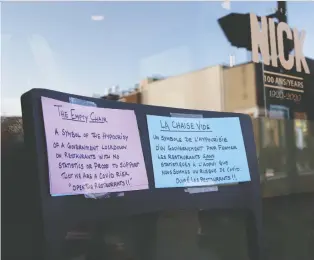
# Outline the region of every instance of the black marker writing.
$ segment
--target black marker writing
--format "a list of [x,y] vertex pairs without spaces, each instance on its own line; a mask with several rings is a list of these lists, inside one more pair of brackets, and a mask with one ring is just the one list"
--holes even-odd
[[[89,192],[96,192],[96,190],[108,188],[115,189],[119,187],[133,186],[131,173],[132,169],[140,167],[140,162],[129,160],[131,161],[125,161],[125,150],[128,148],[129,136],[122,133],[109,133],[92,131],[87,133],[85,128],[82,132],[79,128],[74,131],[64,128],[60,129],[53,129],[54,137],[52,146],[55,151],[55,157],[57,161],[57,166],[61,179],[67,182],[68,187],[73,191],[82,193]],[[67,113],[59,108],[60,116],[66,117],[71,115],[71,113]],[[75,119],[84,121],[82,119]],[[120,144],[114,144],[118,142]]]
[[77,112],[77,110],[72,108],[72,109],[67,110],[62,107],[62,105],[55,105],[53,106],[57,107],[58,115],[64,120],[68,120],[77,122],[90,123],[108,123],[107,118],[103,116],[99,116],[94,112],[89,113],[91,114],[84,114],[80,112]]
[[195,123],[193,122],[178,122],[174,120],[170,122],[172,123],[169,125],[167,121],[160,120],[160,131],[165,132],[212,132],[212,131],[209,125],[201,123],[200,121]]
[[173,119],[159,120],[159,129],[151,137],[151,149],[155,152],[154,164],[157,163],[160,168],[160,173],[162,178],[166,178],[175,185],[182,186],[201,186],[216,185],[220,183],[237,182],[236,174],[243,169],[236,165],[235,156],[238,151],[238,141],[235,137],[235,144],[231,137],[223,134],[225,131],[218,131],[215,133],[208,120],[177,120]]

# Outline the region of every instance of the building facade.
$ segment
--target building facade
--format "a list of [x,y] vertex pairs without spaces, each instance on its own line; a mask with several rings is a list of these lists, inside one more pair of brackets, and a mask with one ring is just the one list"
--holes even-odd
[[[285,72],[280,69],[276,70],[262,65],[250,62],[232,67],[220,66],[214,66],[168,78],[163,78],[158,80],[146,79],[141,82],[139,90],[122,97],[122,100],[127,102],[192,109],[233,112],[237,112],[249,114],[253,117],[264,117],[280,119],[287,119],[314,120],[314,108],[312,100],[314,99],[314,73],[308,75],[298,73],[294,71]],[[314,60],[306,59],[312,72],[314,70]]]
[[[251,62],[230,67],[222,66],[216,66],[176,76],[158,80],[145,79],[140,84],[139,91],[125,96],[121,100],[134,103],[199,110],[234,112],[247,114],[251,116],[253,125],[256,146],[261,168],[261,178],[282,178],[296,172],[301,175],[310,172],[314,172],[314,166],[311,162],[311,153],[314,153],[314,122],[314,96],[313,75],[300,75],[293,71],[275,71],[262,65]],[[314,60],[308,60],[312,72]],[[266,196],[273,195],[273,191],[266,191]],[[286,186],[281,192],[286,189],[289,193],[290,186]],[[303,190],[306,185],[300,185]]]
[[223,84],[223,66],[215,66],[200,70],[152,82],[143,80],[140,85],[142,96],[142,104],[191,109],[202,110],[224,111]]

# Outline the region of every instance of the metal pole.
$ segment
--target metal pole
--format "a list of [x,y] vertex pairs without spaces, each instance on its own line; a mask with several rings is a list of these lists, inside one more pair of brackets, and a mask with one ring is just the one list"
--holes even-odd
[[287,8],[286,1],[277,1],[277,17],[279,21],[279,22],[283,22],[287,23]]

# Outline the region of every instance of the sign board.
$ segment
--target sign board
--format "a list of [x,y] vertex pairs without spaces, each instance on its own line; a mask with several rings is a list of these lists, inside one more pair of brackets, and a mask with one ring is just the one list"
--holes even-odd
[[[15,177],[21,180],[20,185],[23,195],[16,194],[15,200],[26,205],[32,221],[37,231],[32,241],[44,249],[36,252],[30,250],[30,257],[49,260],[62,258],[62,254],[65,234],[80,223],[117,219],[123,216],[129,218],[147,213],[151,216],[167,210],[188,210],[245,209],[250,214],[247,223],[247,230],[249,245],[249,259],[261,260],[262,240],[262,229],[260,183],[252,123],[248,115],[222,112],[192,110],[116,102],[95,98],[85,97],[44,89],[34,89],[21,96],[25,145],[29,161],[28,170],[16,172]],[[175,179],[171,176],[162,176],[158,170],[158,164],[163,159],[158,159],[158,153],[151,148],[159,144],[156,140],[150,140],[153,135],[163,135],[169,138],[179,137],[196,138],[199,146],[236,146],[237,149],[214,150],[203,154],[198,154],[192,151],[178,153],[182,156],[206,155],[199,162],[222,163],[217,169],[223,168],[226,172],[218,177],[237,178],[236,182],[244,181],[238,185],[220,185],[218,193],[216,187],[206,185],[189,187],[175,188]],[[49,195],[81,194],[88,191],[71,190],[70,185],[82,185],[83,181],[94,186],[97,181],[90,179],[75,179],[74,175],[82,172],[91,176],[108,172],[114,173],[100,176],[111,177],[110,182],[124,181],[125,186],[107,187],[90,191],[94,194],[98,193],[128,191],[122,198],[97,201],[89,200],[82,196],[53,197]],[[176,123],[188,122],[197,128],[200,124],[211,132],[172,132],[162,131],[159,118],[168,123],[170,129],[172,120]],[[70,97],[77,99],[88,101],[85,106],[69,103]],[[202,114],[203,118],[176,118],[181,114]],[[62,179],[62,172],[73,173],[72,178]],[[92,168],[80,172],[80,163],[84,166],[91,164]],[[132,167],[120,169],[126,162],[133,162]],[[154,189],[154,178],[157,185],[168,187],[164,189]],[[170,161],[181,163],[178,157]],[[102,164],[108,164],[108,169],[102,169]],[[117,149],[118,146],[127,146],[126,149]],[[170,145],[175,146],[174,141],[167,141]],[[83,104],[74,99],[70,102]],[[102,152],[96,150],[97,144]],[[70,167],[60,169],[59,164],[62,168],[65,165]],[[211,172],[209,178],[216,175]],[[24,226],[30,225],[27,220]],[[120,174],[120,170],[128,173]],[[229,165],[233,172],[228,171]],[[220,156],[224,154],[223,162]],[[217,141],[222,143],[210,144]],[[190,162],[188,158],[184,162]],[[173,155],[171,150],[168,154]],[[97,159],[92,158],[94,154]],[[96,227],[97,231],[102,231]]]
[[[275,69],[270,66],[263,66],[263,75],[264,97],[264,104],[266,113],[268,117],[273,118],[278,118],[277,112],[275,114],[273,107],[278,107],[285,108],[284,117],[280,117],[287,119],[289,118],[294,119],[294,112],[304,113],[306,110],[306,94],[306,85],[303,77],[301,73],[296,73],[293,69],[289,72],[283,72],[279,69]],[[276,111],[279,111],[277,108]]]
[[[252,13],[250,15],[251,41],[252,45],[252,60],[257,63],[259,63],[259,49],[261,54],[264,65],[271,66],[276,68],[279,66],[278,57],[282,69],[289,71],[293,68],[295,68],[297,72],[301,72],[306,74],[310,74],[310,70],[304,55],[303,52],[303,46],[306,34],[304,30],[300,32],[295,28],[292,30],[287,23],[281,22],[276,27],[274,19],[265,16],[261,17],[261,27],[256,15]],[[284,44],[284,37],[290,40],[293,40],[294,54],[289,54],[287,58],[284,52],[286,52]]]
[[204,186],[250,181],[250,176],[240,123],[239,119],[235,117],[231,118],[179,118],[147,115],[147,120],[155,183],[156,188]]
[[64,102],[44,97],[42,97],[42,107],[46,138],[49,170],[50,191],[51,195],[69,195],[93,193],[114,192],[148,189],[148,182],[136,118],[134,111],[130,110],[109,109],[83,106]]

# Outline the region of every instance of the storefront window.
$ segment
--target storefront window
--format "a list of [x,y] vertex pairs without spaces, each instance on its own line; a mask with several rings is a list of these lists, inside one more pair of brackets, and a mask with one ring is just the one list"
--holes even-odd
[[[10,172],[23,170],[24,163],[16,163],[15,157],[26,158],[24,149],[22,120],[21,95],[35,88],[47,89],[76,95],[137,104],[192,109],[196,111],[210,111],[244,113],[252,117],[266,217],[265,228],[268,238],[270,259],[281,260],[314,260],[313,246],[304,246],[313,244],[313,209],[314,173],[314,14],[314,2],[286,2],[286,11],[278,10],[279,2],[272,1],[248,2],[219,1],[163,2],[55,1],[29,2],[5,1],[0,3],[1,19],[1,101],[2,147],[6,148],[1,157],[5,162],[7,199],[15,192],[12,183],[18,182]],[[214,260],[247,259],[246,238],[242,228],[242,219],[231,214],[217,215],[212,212],[174,212],[171,218],[166,217],[168,211],[149,216],[141,216],[134,222],[124,219],[122,228],[119,221],[91,223],[69,230],[64,243],[64,255],[67,260],[134,259],[157,260],[196,260],[209,259]],[[268,37],[254,52],[252,42],[250,13],[257,15],[256,25],[262,26],[261,17],[273,17],[276,23],[283,22],[280,27],[271,20],[266,20]],[[306,192],[304,197],[287,197],[292,194]],[[282,204],[277,205],[275,196],[283,197]],[[256,27],[257,39],[262,36],[260,27]],[[16,225],[12,223],[6,227],[9,233],[11,227]],[[288,61],[289,54],[296,55]],[[260,57],[259,64],[253,57]],[[14,246],[14,237],[10,234],[12,242]],[[97,258],[99,252],[104,258]],[[8,214],[6,222],[12,218]],[[9,201],[7,211],[11,210]],[[291,203],[293,210],[288,209]]]
[[314,168],[313,161],[311,153],[313,150],[313,140],[312,142],[313,136],[309,133],[309,129],[308,125],[310,124],[309,121],[305,120],[295,120],[295,133],[296,137],[297,157],[297,169],[300,175],[314,174]]
[[259,160],[261,167],[262,172],[261,173],[263,178],[269,179],[274,179],[283,178],[287,176],[285,170],[286,154],[285,145],[284,124],[284,120],[266,119],[262,119],[261,121],[262,143],[263,145],[260,151]]

